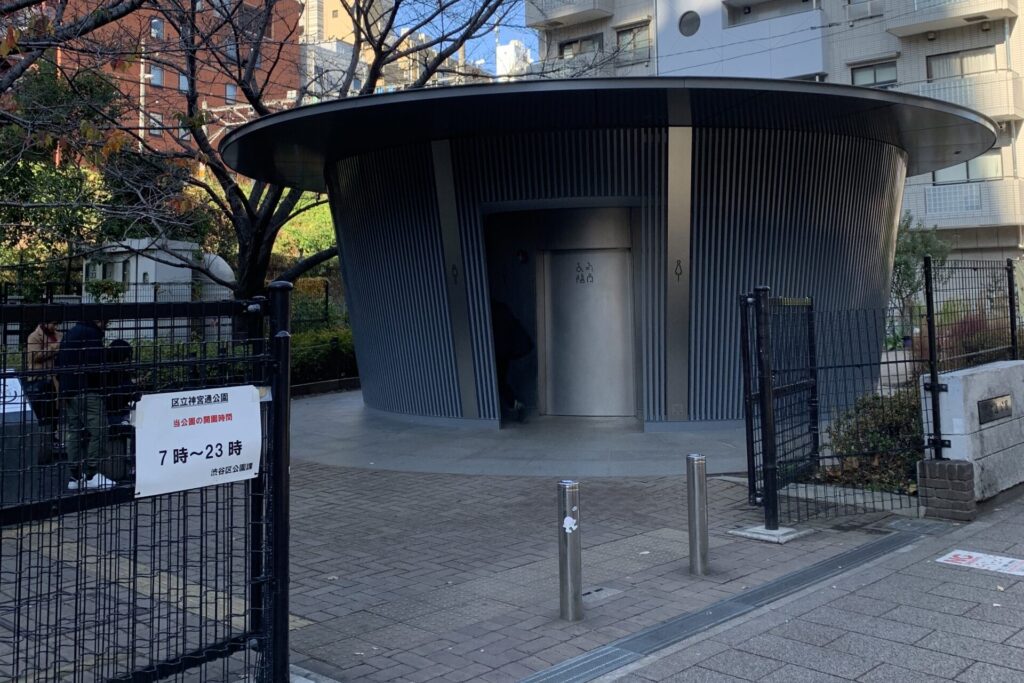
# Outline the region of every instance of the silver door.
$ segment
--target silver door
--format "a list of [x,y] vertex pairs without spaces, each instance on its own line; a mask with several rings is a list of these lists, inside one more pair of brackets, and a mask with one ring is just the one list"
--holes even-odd
[[623,249],[589,249],[547,252],[545,272],[544,331],[546,413],[557,415],[600,416],[633,416],[635,412],[634,367],[630,252]]

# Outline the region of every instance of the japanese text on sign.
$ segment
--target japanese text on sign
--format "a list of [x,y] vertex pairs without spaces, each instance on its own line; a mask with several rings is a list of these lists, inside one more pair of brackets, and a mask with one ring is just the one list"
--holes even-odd
[[137,462],[136,473],[136,496],[140,497],[249,479],[258,475],[262,445],[259,392],[255,386],[239,386],[214,391],[206,390],[145,395],[136,407]]

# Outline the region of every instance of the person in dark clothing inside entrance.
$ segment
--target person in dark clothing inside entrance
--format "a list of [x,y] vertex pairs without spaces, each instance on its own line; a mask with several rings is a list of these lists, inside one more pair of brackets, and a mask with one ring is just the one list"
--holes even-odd
[[533,343],[528,333],[505,303],[492,299],[491,306],[491,314],[499,394],[503,411],[512,413],[520,422],[524,417],[525,406],[515,395],[508,378],[511,362],[526,356],[533,350]]
[[97,470],[105,454],[108,424],[105,396],[105,373],[106,351],[104,344],[105,321],[81,321],[69,330],[62,339],[56,362],[61,394],[65,401],[65,412],[67,419],[66,450],[71,466],[72,481],[68,485],[69,490],[110,488],[115,483]]

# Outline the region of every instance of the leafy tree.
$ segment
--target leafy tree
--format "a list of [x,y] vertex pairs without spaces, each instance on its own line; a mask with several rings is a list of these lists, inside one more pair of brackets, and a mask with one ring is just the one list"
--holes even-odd
[[917,300],[924,289],[923,262],[924,257],[930,255],[935,265],[943,265],[953,246],[939,235],[937,228],[927,228],[920,219],[915,222],[912,213],[907,210],[900,219],[897,230],[895,254],[891,280],[890,297],[891,305],[899,309],[903,322],[910,321]]

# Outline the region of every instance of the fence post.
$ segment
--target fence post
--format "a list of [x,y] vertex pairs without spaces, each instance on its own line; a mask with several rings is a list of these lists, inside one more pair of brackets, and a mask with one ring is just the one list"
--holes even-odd
[[935,459],[943,459],[942,451],[943,447],[940,413],[940,387],[939,382],[937,340],[934,294],[934,280],[932,259],[930,255],[924,256],[923,270],[925,285],[926,310],[929,350],[929,380],[925,388],[931,393],[932,419],[932,434],[930,439]]
[[808,403],[808,415],[812,445],[812,452],[817,464],[820,448],[819,409],[818,377],[816,343],[816,327],[813,298],[808,299],[807,314],[808,368],[808,379],[810,383]]
[[740,294],[739,298],[740,310],[740,349],[741,353],[743,404],[747,453],[748,503],[754,506],[757,502],[756,460],[755,456],[753,432],[753,393],[751,375],[753,371],[750,355],[750,346],[749,313],[753,299],[750,294]]
[[271,351],[274,367],[272,383],[272,450],[268,465],[271,472],[270,491],[270,531],[272,577],[270,582],[271,598],[271,681],[289,681],[289,543],[290,399],[290,362],[291,344],[290,321],[290,296],[293,286],[291,282],[275,281],[269,285],[272,344]]
[[323,320],[325,324],[330,321],[329,288],[330,284],[328,279],[323,280]]
[[1009,319],[1010,328],[1011,359],[1015,360],[1019,359],[1017,308],[1016,286],[1015,277],[1015,271],[1013,259],[1007,258],[1006,262],[1008,297]]
[[774,382],[771,357],[771,349],[769,287],[762,286],[755,288],[756,331],[756,349],[758,364],[758,378],[763,459],[764,504],[765,508],[765,529],[774,531],[778,529],[778,508],[776,458],[776,440],[774,414]]

